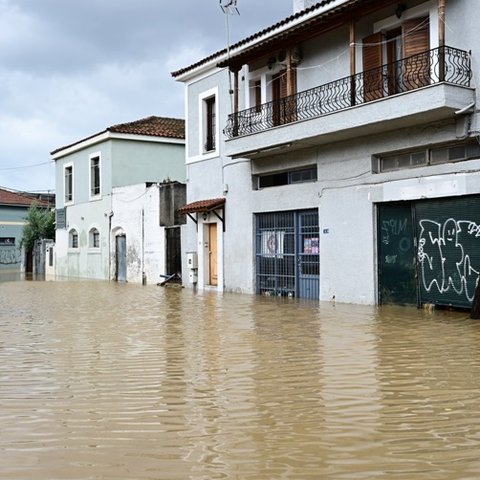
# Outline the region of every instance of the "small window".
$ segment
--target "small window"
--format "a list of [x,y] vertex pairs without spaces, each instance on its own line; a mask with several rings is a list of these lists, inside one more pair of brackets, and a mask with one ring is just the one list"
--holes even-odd
[[100,187],[100,158],[98,155],[90,158],[90,196],[93,197],[99,196],[101,192]]
[[426,151],[417,151],[415,152],[403,153],[385,156],[380,157],[380,171],[383,172],[404,169],[428,164],[427,161]]
[[306,169],[295,171],[289,173],[289,183],[291,184],[308,182],[312,182],[317,180],[317,167],[312,167]]
[[435,165],[452,162],[462,161],[480,157],[480,143],[470,141],[448,145],[416,151],[374,156],[373,159],[373,169],[375,173],[406,169],[420,166]]
[[65,167],[64,172],[64,198],[65,202],[72,202],[73,200],[73,167],[74,166],[70,165]]
[[100,235],[99,231],[95,228],[90,229],[89,238],[89,244],[90,248],[99,248],[100,246]]
[[205,104],[205,144],[204,148],[206,152],[214,151],[216,147],[216,112],[215,114],[216,107],[215,96],[208,98],[204,100]]
[[258,188],[264,188],[283,185],[295,184],[309,182],[313,182],[317,180],[317,169],[316,165],[311,167],[296,170],[292,170],[281,172],[258,176]]
[[430,163],[435,164],[452,162],[466,160],[480,157],[480,146],[476,141],[471,143],[449,146],[445,146],[438,148],[432,149],[430,153]]
[[76,249],[78,248],[78,233],[75,229],[71,229],[69,233],[69,248]]
[[259,176],[258,180],[258,184],[259,188],[263,188],[284,185],[288,185],[288,172],[282,172],[280,173],[272,174]]
[[15,246],[15,237],[0,237],[0,246]]

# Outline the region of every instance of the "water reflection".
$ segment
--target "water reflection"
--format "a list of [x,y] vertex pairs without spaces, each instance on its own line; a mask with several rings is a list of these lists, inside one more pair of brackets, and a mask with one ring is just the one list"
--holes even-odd
[[480,352],[480,324],[457,312],[427,312],[411,308],[389,307],[380,308],[309,303],[291,299],[238,295],[196,294],[188,290],[86,282],[0,282],[0,479],[203,479],[232,478],[258,480],[278,478],[387,479],[471,479],[480,477]]

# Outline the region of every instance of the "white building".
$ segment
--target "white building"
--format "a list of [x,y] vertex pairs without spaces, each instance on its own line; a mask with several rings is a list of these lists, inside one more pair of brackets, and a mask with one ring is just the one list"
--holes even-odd
[[[184,120],[151,116],[141,120],[113,126],[92,136],[51,152],[56,164],[56,272],[57,277],[98,279],[156,283],[161,280],[160,276],[175,272],[168,272],[166,268],[173,268],[171,260],[166,253],[167,244],[175,238],[180,250],[180,224],[160,225],[160,191],[167,186],[182,186],[185,179],[184,148]],[[179,234],[172,235],[172,229]]]
[[188,202],[180,211],[191,214],[183,250],[198,254],[198,287],[272,295],[283,295],[368,304],[386,303],[470,305],[480,271],[480,169],[479,124],[475,78],[479,72],[480,43],[474,14],[479,6],[477,0],[325,0],[318,2],[293,0],[294,15],[204,59],[171,74],[186,85],[186,100]]

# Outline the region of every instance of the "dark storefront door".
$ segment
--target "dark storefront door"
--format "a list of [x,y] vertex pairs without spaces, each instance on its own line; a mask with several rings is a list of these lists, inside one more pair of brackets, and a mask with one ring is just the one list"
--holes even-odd
[[378,231],[379,295],[379,303],[384,304],[417,304],[415,273],[415,260],[412,212],[411,203],[396,203],[380,205],[378,211]]
[[464,308],[470,308],[474,297],[476,285],[480,274],[480,196],[466,196],[464,197],[386,204],[378,205],[378,269],[379,303],[414,304],[431,304]]

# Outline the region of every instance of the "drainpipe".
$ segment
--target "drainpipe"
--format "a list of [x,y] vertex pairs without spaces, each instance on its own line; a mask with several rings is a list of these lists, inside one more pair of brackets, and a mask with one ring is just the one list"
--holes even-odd
[[439,81],[442,82],[445,80],[445,16],[446,0],[438,0],[438,24],[439,36],[438,40],[439,44]]

